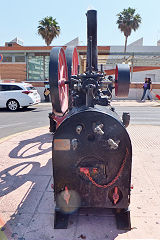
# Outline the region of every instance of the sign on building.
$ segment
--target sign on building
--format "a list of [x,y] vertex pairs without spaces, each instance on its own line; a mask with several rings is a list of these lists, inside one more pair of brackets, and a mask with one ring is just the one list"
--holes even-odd
[[3,55],[1,54],[0,54],[0,61],[1,63],[3,59]]

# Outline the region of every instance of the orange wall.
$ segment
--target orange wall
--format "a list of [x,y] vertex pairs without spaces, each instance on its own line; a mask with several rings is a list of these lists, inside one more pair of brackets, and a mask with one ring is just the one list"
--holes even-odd
[[26,81],[26,64],[6,64],[0,63],[0,75],[1,79],[15,79],[17,83],[18,82]]

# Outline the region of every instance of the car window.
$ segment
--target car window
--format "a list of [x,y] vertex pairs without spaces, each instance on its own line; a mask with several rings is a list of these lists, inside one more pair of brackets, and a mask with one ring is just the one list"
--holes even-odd
[[0,87],[0,91],[9,91],[22,90],[22,88],[16,85],[1,85]]
[[19,86],[14,85],[10,86],[10,90],[21,90],[23,89]]
[[27,90],[36,90],[35,87],[31,86],[30,87],[26,87]]
[[9,85],[1,85],[1,91],[9,91]]

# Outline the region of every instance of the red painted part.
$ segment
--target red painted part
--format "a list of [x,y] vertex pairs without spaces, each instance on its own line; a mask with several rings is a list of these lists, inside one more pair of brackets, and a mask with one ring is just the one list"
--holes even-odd
[[94,174],[98,173],[98,169],[97,168],[93,168],[93,172]]
[[68,80],[67,65],[64,50],[61,48],[58,61],[58,82],[59,98],[62,113],[66,112],[68,108],[69,94],[69,89],[68,84],[66,84],[64,83]]
[[[65,81],[69,80],[68,79],[67,65],[66,60],[65,53],[63,49],[62,48],[59,55],[58,64],[58,81],[59,97],[62,113],[63,113],[65,114],[64,116],[60,116],[54,115],[52,117],[55,122],[56,120],[56,128],[60,127],[59,126],[66,117],[66,115],[65,113],[68,109],[69,95],[69,88],[68,84],[65,84]],[[78,73],[78,66],[79,62],[77,50],[78,49],[74,48],[72,59],[72,67],[71,74],[73,75],[77,75]]]
[[159,101],[160,99],[160,95],[156,94],[152,92]]
[[108,75],[115,75],[115,73],[116,69],[111,69],[109,70],[104,70],[104,72]]
[[[104,50],[106,52],[107,50],[109,54],[110,50],[110,46],[97,46],[99,53],[99,55],[102,51],[102,54]],[[77,46],[78,51],[87,51],[87,46]]]
[[56,130],[62,122],[66,117],[66,115],[62,116],[58,116],[54,115],[52,117],[55,122],[56,120],[57,125],[56,123]]
[[115,187],[114,189],[113,198],[114,204],[116,205],[119,199],[118,188],[119,187]]
[[[67,65],[65,55],[65,53],[62,48],[59,55],[58,75],[58,79],[59,97],[62,112],[64,113],[68,110],[69,94],[69,88],[68,84],[65,84],[65,81],[69,80],[68,79]],[[74,48],[72,59],[72,67],[71,74],[73,75],[77,75],[78,73],[78,63],[79,65],[78,53],[76,48]],[[56,123],[56,128],[60,127],[59,126],[66,117],[66,113],[64,116],[60,116],[54,115],[52,116],[53,120],[55,120],[57,124]]]
[[89,169],[87,168],[80,168],[80,172],[84,173],[85,175],[89,174]]
[[131,185],[130,189],[133,189],[134,187],[135,186]]
[[155,95],[157,99],[158,98],[160,101],[160,95],[157,94]]
[[100,188],[107,188],[111,186],[117,181],[121,174],[124,168],[125,163],[126,163],[129,152],[127,148],[126,149],[126,154],[124,158],[121,166],[116,176],[112,181],[105,185],[101,185],[96,183],[90,175],[89,168],[80,168],[80,172],[84,173],[92,183],[93,184],[97,187]]
[[115,80],[118,80],[118,66],[116,66],[115,75]]
[[66,202],[68,206],[69,202],[71,196],[68,190],[68,188],[69,187],[65,186],[64,195],[64,199]]
[[[160,67],[146,66],[137,66],[133,67],[133,72],[136,72],[147,71],[160,69]],[[104,72],[108,75],[114,75],[116,73],[116,69],[111,69],[109,70],[104,70]]]
[[133,68],[133,72],[147,71],[151,70],[155,70],[160,69],[160,67],[156,66],[158,67],[154,66],[156,67],[150,66],[136,66],[134,67]]
[[72,60],[72,70],[71,74],[73,75],[77,75],[78,73],[78,66],[79,62],[77,49],[75,48],[74,48]]

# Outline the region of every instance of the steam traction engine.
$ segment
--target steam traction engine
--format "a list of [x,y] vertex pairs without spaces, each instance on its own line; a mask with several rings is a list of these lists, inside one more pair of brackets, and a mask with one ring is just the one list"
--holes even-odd
[[[52,122],[51,127],[54,133],[53,138],[53,165],[54,187],[54,193],[56,205],[55,210],[55,217],[54,228],[67,228],[67,223],[69,215],[80,208],[110,208],[114,210],[117,221],[117,225],[119,229],[130,229],[130,213],[128,208],[130,201],[131,164],[132,158],[132,148],[130,139],[125,127],[129,124],[129,115],[124,112],[122,121],[110,105],[111,93],[108,87],[110,83],[106,81],[105,74],[101,65],[101,71],[98,71],[97,64],[97,13],[94,9],[87,12],[87,59],[86,72],[79,74],[78,61],[78,56],[76,48],[67,48],[65,52],[62,48],[53,48],[50,55],[49,74],[49,80],[53,112],[50,117]],[[128,96],[130,80],[130,70],[128,65],[121,64],[116,66],[115,83],[115,92],[117,96],[122,97]]]

